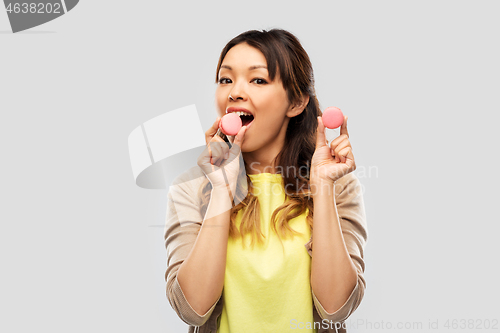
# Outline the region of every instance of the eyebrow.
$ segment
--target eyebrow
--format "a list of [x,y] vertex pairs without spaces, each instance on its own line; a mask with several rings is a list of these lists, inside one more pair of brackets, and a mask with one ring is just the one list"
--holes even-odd
[[[264,65],[253,65],[255,66],[251,66],[247,69],[252,70],[254,70],[259,68],[263,68],[267,69],[268,68]],[[231,70],[232,70],[232,67],[227,65],[221,65],[221,68],[225,68]]]

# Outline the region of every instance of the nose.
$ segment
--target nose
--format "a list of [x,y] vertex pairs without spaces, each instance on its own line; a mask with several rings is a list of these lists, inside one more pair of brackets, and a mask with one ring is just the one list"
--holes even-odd
[[247,96],[244,85],[242,84],[234,84],[232,88],[228,97],[229,99],[234,101],[239,99],[242,100],[246,100],[247,98]]

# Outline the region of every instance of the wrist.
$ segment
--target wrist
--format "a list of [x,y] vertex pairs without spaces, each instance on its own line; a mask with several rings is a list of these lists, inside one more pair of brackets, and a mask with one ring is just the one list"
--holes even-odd
[[316,196],[333,195],[335,186],[335,181],[329,179],[325,179],[316,178],[312,179],[311,179],[309,184],[311,192],[311,196]]
[[327,184],[335,184],[336,181],[340,178],[338,174],[334,172],[335,173],[330,173],[327,171],[323,169],[312,168],[310,176],[310,183],[326,185]]
[[224,188],[228,185],[227,184],[226,176],[222,168],[218,167],[208,173],[206,171],[205,173],[212,186],[212,188]]
[[229,189],[225,186],[223,187],[217,187],[212,189],[209,203],[207,209],[205,220],[221,214],[226,213],[231,211],[233,205],[233,201]]

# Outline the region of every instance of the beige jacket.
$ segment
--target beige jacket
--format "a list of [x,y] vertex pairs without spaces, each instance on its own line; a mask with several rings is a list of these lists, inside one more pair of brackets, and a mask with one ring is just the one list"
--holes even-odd
[[[166,222],[164,233],[165,244],[167,252],[167,269],[165,274],[166,288],[166,295],[171,305],[182,321],[189,325],[188,333],[217,333],[217,318],[221,315],[223,303],[222,293],[217,302],[205,314],[201,315],[195,312],[186,299],[177,280],[178,269],[190,252],[194,244],[203,221],[200,211],[201,204],[197,192],[207,178],[199,167],[195,166],[176,178],[169,190],[168,195]],[[358,274],[357,283],[348,299],[342,307],[334,313],[327,313],[313,293],[313,317],[319,333],[346,332],[345,328],[335,329],[333,323],[342,324],[356,310],[362,300],[365,288],[363,251],[368,237],[366,220],[361,185],[358,179],[353,173],[349,173],[337,181],[335,187],[335,194],[338,214],[341,220],[342,233],[349,253],[356,267]],[[304,246],[312,258],[312,237]]]

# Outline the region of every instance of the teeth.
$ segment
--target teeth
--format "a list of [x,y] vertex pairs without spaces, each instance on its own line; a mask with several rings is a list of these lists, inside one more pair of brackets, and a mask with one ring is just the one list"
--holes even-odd
[[238,115],[239,116],[245,115],[246,116],[251,116],[251,114],[247,112],[239,111],[234,111],[236,112],[232,112]]

